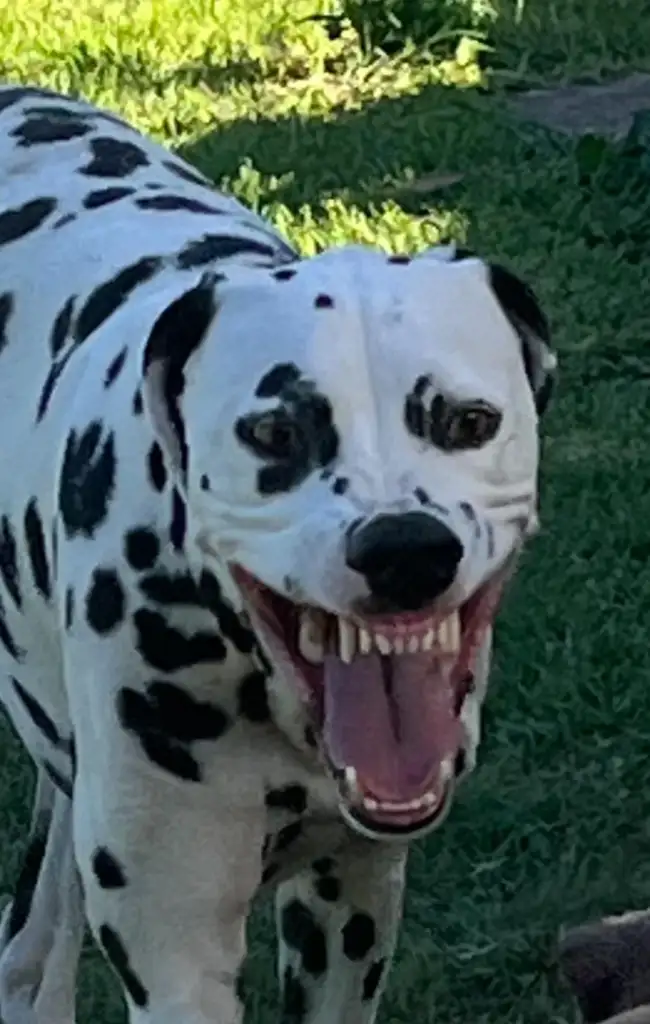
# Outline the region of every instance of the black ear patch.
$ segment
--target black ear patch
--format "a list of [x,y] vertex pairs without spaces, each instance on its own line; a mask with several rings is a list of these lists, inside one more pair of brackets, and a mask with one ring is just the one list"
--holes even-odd
[[508,269],[499,264],[489,264],[491,286],[505,313],[521,340],[524,365],[534,396],[538,414],[542,415],[550,401],[554,389],[556,360],[550,349],[550,330],[548,321],[531,287]]
[[188,453],[179,402],[185,386],[184,369],[191,355],[199,348],[216,313],[217,305],[214,292],[216,277],[213,273],[205,273],[197,284],[173,301],[160,315],[154,324],[145,348],[143,363],[146,393],[162,434],[175,442],[176,453],[172,453],[172,462],[176,464],[184,484],[187,472]]
[[155,322],[147,343],[143,367],[146,374],[153,362],[164,361],[169,368],[175,367],[177,371],[182,369],[192,354],[199,346],[216,312],[216,303],[214,293],[216,278],[212,273],[206,273],[195,286],[181,295],[164,310]]
[[[553,392],[555,381],[556,359],[550,347],[550,329],[548,321],[532,288],[516,275],[501,264],[488,264],[491,287],[505,314],[521,339],[524,367],[534,395],[538,415],[542,415],[548,406]],[[455,245],[451,262],[479,257],[472,250]]]

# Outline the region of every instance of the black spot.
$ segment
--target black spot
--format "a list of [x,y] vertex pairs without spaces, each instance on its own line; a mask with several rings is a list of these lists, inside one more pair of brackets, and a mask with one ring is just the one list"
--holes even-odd
[[411,262],[411,257],[403,254],[396,254],[388,257],[388,262],[392,264],[397,264],[406,265]]
[[57,574],[58,556],[58,533],[56,519],[55,518],[52,523],[51,532],[52,567],[52,572],[55,579]]
[[40,422],[46,414],[51,399],[58,381],[64,370],[75,348],[71,348],[63,358],[51,366],[42,389],[36,415],[36,423]]
[[6,942],[12,940],[25,926],[30,915],[34,894],[38,881],[45,853],[50,823],[50,815],[45,815],[39,821],[34,835],[31,837],[23,858],[21,869],[14,889],[7,928]]
[[101,440],[103,428],[101,421],[93,421],[79,436],[74,428],[68,434],[59,483],[59,508],[67,539],[82,535],[91,539],[107,517],[115,486],[116,465],[114,435],[112,431],[102,444]]
[[125,364],[128,353],[128,348],[125,346],[112,361],[107,370],[104,380],[104,387],[107,389],[111,387],[121,372]]
[[130,566],[137,571],[149,570],[153,568],[160,554],[160,542],[158,536],[151,528],[139,527],[128,531],[125,537],[125,556]]
[[220,630],[224,637],[230,641],[240,653],[249,654],[254,650],[256,642],[254,634],[250,628],[246,625],[230,603],[223,595],[222,588],[216,577],[209,570],[205,570],[200,574],[199,585],[201,603],[211,611],[217,619]]
[[172,513],[170,525],[170,538],[173,548],[177,551],[182,551],[185,539],[187,523],[187,518],[185,502],[177,488],[174,488],[172,494]]
[[301,821],[294,821],[280,829],[275,837],[274,852],[282,852],[289,848],[302,834],[303,828]]
[[266,685],[266,675],[260,671],[253,671],[244,678],[238,687],[238,714],[250,722],[257,724],[267,723],[271,718]]
[[102,636],[108,635],[118,628],[124,619],[126,604],[126,596],[118,575],[114,569],[108,569],[96,568],[93,572],[90,586],[86,598],[86,616],[88,624],[93,631]]
[[276,464],[261,468],[258,472],[258,488],[260,495],[265,496],[287,493],[297,487],[305,478],[306,474],[302,465],[288,464]]
[[11,293],[5,292],[0,295],[0,353],[4,350],[8,342],[8,335],[7,330],[9,321],[13,313],[15,305],[14,298]]
[[66,588],[65,599],[64,624],[66,630],[70,630],[73,624],[74,612],[74,592],[72,587]]
[[310,909],[299,900],[292,900],[283,907],[281,913],[281,931],[282,937],[287,946],[301,955],[303,969],[308,973],[316,977],[325,973],[328,963],[326,937],[324,932]]
[[279,281],[285,281],[289,280],[295,276],[297,270],[290,268],[283,268],[272,273],[274,278]]
[[7,244],[19,240],[40,227],[47,218],[52,214],[56,207],[56,201],[53,197],[30,200],[21,206],[7,209],[0,213],[0,245]]
[[60,747],[61,739],[57,727],[38,701],[13,677],[11,679],[15,692],[33,723],[51,744],[56,747]]
[[124,869],[117,859],[103,846],[95,850],[92,859],[92,869],[101,888],[106,889],[115,889],[125,887],[127,883]]
[[335,495],[340,496],[346,493],[349,487],[349,479],[342,477],[338,477],[334,482],[332,486],[332,491]]
[[222,663],[226,656],[226,649],[220,635],[210,632],[197,632],[190,636],[169,625],[162,614],[142,608],[135,612],[133,619],[136,632],[136,645],[144,661],[158,671],[171,672],[205,663]]
[[90,140],[90,147],[92,158],[86,166],[80,169],[80,173],[89,176],[108,178],[124,178],[132,174],[139,168],[148,166],[149,160],[145,153],[140,147],[129,141],[119,140],[109,136],[101,136]]
[[58,219],[51,225],[51,229],[55,230],[74,222],[77,218],[76,214],[68,213]]
[[35,117],[30,117],[8,134],[18,140],[17,145],[23,147],[29,147],[40,144],[62,142],[81,137],[91,132],[91,126],[81,120],[74,120],[69,117],[64,118],[58,117],[54,107],[46,114]]
[[375,944],[376,938],[376,929],[374,921],[370,915],[360,912],[355,912],[348,920],[342,930],[343,946],[344,955],[350,960],[356,962],[364,959]]
[[325,902],[337,902],[341,894],[341,882],[337,877],[330,875],[324,877],[320,877],[315,880],[315,889],[318,896]]
[[167,482],[167,475],[162,448],[158,442],[154,441],[150,449],[147,457],[149,478],[154,489],[160,493],[164,490]]
[[363,979],[362,1000],[367,1002],[373,999],[377,991],[382,979],[386,965],[386,958],[380,958],[371,965]]
[[169,171],[183,180],[202,186],[206,186],[210,187],[211,184],[207,178],[202,175],[199,171],[182,164],[169,160],[162,160],[163,166]]
[[69,799],[73,799],[73,784],[71,780],[67,778],[47,760],[43,760],[42,766],[47,775],[58,790]]
[[93,191],[87,194],[83,200],[83,206],[90,210],[99,208],[119,200],[133,194],[135,190],[133,188],[121,186],[115,186]]
[[308,724],[304,730],[304,741],[306,746],[311,749],[316,749],[318,744],[315,731],[313,726]]
[[333,308],[334,304],[334,301],[332,297],[326,294],[320,294],[315,297],[314,303],[315,308]]
[[177,256],[177,265],[182,269],[188,269],[198,267],[220,259],[247,254],[255,254],[263,257],[272,258],[275,254],[275,250],[270,246],[255,240],[226,235],[210,234],[206,233],[200,238],[187,244]]
[[297,784],[293,784],[277,789],[273,789],[267,792],[265,799],[266,806],[271,809],[288,811],[293,814],[300,815],[304,813],[307,807],[307,791],[304,786]]
[[149,1001],[149,996],[146,989],[131,967],[126,950],[120,938],[113,928],[106,924],[102,924],[99,929],[98,938],[108,960],[121,980],[133,1003],[140,1008],[147,1008]]
[[42,521],[38,509],[36,499],[32,498],[26,508],[24,518],[24,527],[27,552],[30,561],[35,587],[46,601],[51,598],[51,583],[45,543],[45,538]]
[[200,486],[201,490],[206,491],[210,491],[210,481],[207,475],[205,474],[201,474],[200,481]]
[[24,653],[17,645],[9,629],[6,619],[6,614],[4,606],[0,601],[0,642],[10,656],[17,661],[23,657]]
[[332,857],[326,856],[316,859],[312,864],[312,870],[319,875],[326,875],[331,873],[336,867],[336,862]]
[[223,215],[223,211],[198,200],[188,197],[177,195],[157,195],[149,197],[135,199],[135,204],[139,209],[169,212],[183,211],[197,213]]
[[487,551],[488,558],[493,558],[495,553],[495,538],[493,525],[488,521],[486,525]]
[[17,548],[15,536],[10,521],[4,514],[0,520],[0,572],[4,584],[14,603],[18,608],[22,608],[22,597],[20,591],[20,586],[17,556]]
[[122,269],[112,278],[92,291],[80,312],[75,327],[75,338],[77,345],[83,341],[115,312],[132,294],[138,286],[148,281],[160,268],[163,262],[157,257],[144,257],[135,263]]
[[232,720],[218,705],[198,700],[180,687],[165,681],[154,681],[147,688],[146,694],[127,687],[120,689],[117,700],[117,713],[123,728],[138,737],[143,750],[150,760],[181,779],[198,782],[201,778],[200,768],[192,753],[191,746],[198,741],[218,740],[229,728]]
[[289,964],[284,969],[282,984],[282,1002],[283,1024],[304,1024],[308,1011],[308,1003],[306,989]]
[[261,875],[261,881],[262,885],[269,883],[279,872],[281,869],[279,864],[272,863],[263,867]]
[[18,86],[14,87],[3,87],[0,91],[0,112],[19,102],[30,97],[47,98],[53,98],[57,95],[49,90],[39,88],[30,86]]
[[133,413],[136,417],[143,413],[143,399],[141,389],[137,389],[134,395],[132,406]]
[[140,580],[139,586],[142,593],[148,600],[160,605],[173,605],[200,606],[202,602],[198,584],[189,571],[173,573],[163,569],[157,572],[149,574]]
[[76,297],[71,295],[66,301],[58,313],[54,322],[50,336],[50,349],[52,357],[56,357],[63,348],[69,335]]
[[255,396],[259,398],[271,398],[280,396],[285,389],[290,385],[295,383],[301,378],[301,373],[298,367],[292,363],[278,363],[273,366],[259,381],[255,391]]

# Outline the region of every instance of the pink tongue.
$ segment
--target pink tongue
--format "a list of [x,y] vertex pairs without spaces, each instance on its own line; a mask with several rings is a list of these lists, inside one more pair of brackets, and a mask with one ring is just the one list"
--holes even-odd
[[430,653],[393,655],[387,658],[374,653],[357,656],[349,665],[333,654],[325,658],[324,739],[331,762],[338,768],[354,767],[362,792],[380,801],[407,802],[421,797],[430,789],[440,794],[440,771],[442,762],[447,758],[454,759],[460,742],[460,725],[454,713],[453,698],[448,676],[452,666],[435,659]]

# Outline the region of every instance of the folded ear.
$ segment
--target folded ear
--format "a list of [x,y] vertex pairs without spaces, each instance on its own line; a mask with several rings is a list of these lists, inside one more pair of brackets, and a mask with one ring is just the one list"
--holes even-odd
[[[491,287],[504,312],[520,339],[525,370],[533,393],[538,414],[542,415],[548,406],[553,392],[557,366],[557,358],[551,348],[549,324],[536,296],[530,286],[502,265],[486,263]],[[426,258],[450,262],[481,258],[470,250],[452,242],[429,249],[420,255]]]
[[558,359],[550,346],[550,331],[548,321],[531,287],[508,269],[499,264],[489,264],[491,286],[503,310],[521,340],[525,370],[532,389],[538,414],[542,415],[548,406],[554,389]]
[[171,302],[157,317],[144,347],[142,362],[142,401],[173,471],[184,488],[186,483],[188,455],[180,401],[185,385],[185,369],[187,362],[203,341],[217,310],[215,295],[215,275],[206,272],[199,282]]

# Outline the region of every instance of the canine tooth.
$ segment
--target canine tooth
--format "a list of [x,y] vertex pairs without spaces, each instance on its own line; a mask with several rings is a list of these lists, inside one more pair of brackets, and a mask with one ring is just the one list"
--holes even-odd
[[429,651],[433,649],[434,644],[436,636],[436,633],[434,629],[430,629],[425,635],[422,641],[421,646],[423,651]]
[[367,797],[363,797],[363,805],[365,809],[369,811],[374,812],[379,811],[380,807],[379,803],[375,799]]
[[325,645],[324,625],[321,618],[310,611],[306,611],[301,615],[298,634],[298,646],[300,653],[305,660],[312,664],[320,664],[324,661]]
[[408,641],[407,646],[408,653],[415,654],[420,650],[420,638],[416,636],[411,636]]
[[392,644],[386,637],[380,634],[375,634],[374,639],[375,644],[379,653],[385,656],[389,655],[392,651]]
[[356,641],[357,631],[355,626],[350,622],[344,619],[338,619],[339,633],[339,655],[342,661],[347,664],[351,663],[356,653]]
[[358,633],[358,646],[360,654],[369,654],[372,649],[372,636],[366,629],[360,629]]
[[358,791],[358,786],[356,782],[356,768],[354,768],[350,765],[347,765],[343,770],[343,776],[350,795],[355,795]]
[[457,654],[460,647],[460,624],[458,612],[454,612],[447,617],[439,626],[438,631],[438,642],[443,652],[447,654]]

